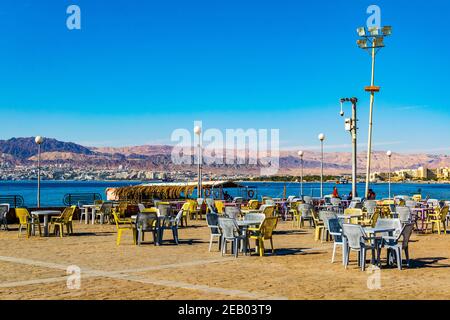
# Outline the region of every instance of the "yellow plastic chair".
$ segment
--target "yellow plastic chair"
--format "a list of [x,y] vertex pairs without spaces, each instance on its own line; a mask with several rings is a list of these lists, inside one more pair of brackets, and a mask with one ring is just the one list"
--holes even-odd
[[370,227],[374,228],[378,219],[380,215],[380,211],[379,210],[375,210],[371,217],[366,217],[359,221],[359,224],[363,226],[364,227]]
[[190,212],[190,208],[191,204],[189,202],[185,202],[187,203],[184,203],[181,209],[182,211],[181,221],[181,226],[188,226],[188,217]]
[[436,226],[437,226],[438,234],[441,234],[441,224],[445,234],[447,234],[446,225],[446,221],[449,210],[449,206],[445,206],[442,208],[435,208],[435,213],[428,214],[426,224],[426,230],[428,229],[428,225],[431,223],[432,229],[431,227],[431,231],[433,234],[435,227]]
[[25,227],[27,232],[27,237],[28,239],[31,235],[33,223],[34,224],[35,227],[38,227],[39,232],[39,236],[42,236],[41,230],[41,226],[38,217],[34,218],[34,223],[33,220],[30,214],[27,209],[23,208],[17,208],[15,210],[16,212],[16,216],[19,220],[19,229],[18,236],[19,238],[22,232],[22,228]]
[[274,215],[275,210],[275,206],[267,206],[267,208],[266,206],[262,212],[266,217],[266,218],[273,217]]
[[199,209],[197,208],[198,204],[196,200],[189,199],[188,201],[190,205],[189,208],[189,219],[193,219],[198,220],[199,215],[201,220],[202,218],[201,209]]
[[416,194],[412,196],[413,201],[419,202],[422,201],[422,195],[420,194]]
[[315,241],[319,241],[321,238],[325,228],[323,221],[320,220],[315,210],[311,210],[311,212],[313,219],[315,229],[314,238]]
[[65,225],[67,230],[68,235],[73,233],[72,219],[75,211],[77,207],[76,206],[72,206],[64,209],[63,213],[58,217],[52,217],[50,223],[50,230],[53,225],[54,233],[56,236],[56,231],[59,230],[59,234],[62,239],[64,232],[63,230]]
[[224,212],[224,204],[223,202],[219,200],[215,200],[214,203],[217,210],[219,214],[223,214]]
[[264,256],[265,249],[264,248],[264,241],[269,240],[271,245],[272,253],[274,253],[273,238],[273,232],[277,226],[278,218],[276,217],[268,217],[262,222],[259,228],[249,228],[248,230],[253,233],[248,239],[255,239],[258,245],[258,250],[260,257]]
[[112,212],[117,229],[117,237],[116,244],[120,246],[121,237],[123,232],[127,230],[131,230],[133,235],[133,242],[136,246],[136,229],[132,221],[132,219],[127,218],[123,219],[119,218],[118,214],[116,212]]

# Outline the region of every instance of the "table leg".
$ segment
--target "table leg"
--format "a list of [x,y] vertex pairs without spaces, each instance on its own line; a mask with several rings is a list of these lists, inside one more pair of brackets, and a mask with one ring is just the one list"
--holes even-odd
[[32,226],[31,227],[31,234],[34,235],[35,235],[35,223],[34,225],[35,220],[35,216],[33,214],[31,217]]
[[[48,215],[44,215],[44,236],[47,237],[49,236],[48,223]],[[60,232],[62,232],[61,229]]]
[[92,209],[92,223],[94,226],[95,222],[95,217],[96,209],[94,206]]
[[88,216],[89,212],[87,206],[85,209],[84,207],[85,215],[85,224],[88,224]]

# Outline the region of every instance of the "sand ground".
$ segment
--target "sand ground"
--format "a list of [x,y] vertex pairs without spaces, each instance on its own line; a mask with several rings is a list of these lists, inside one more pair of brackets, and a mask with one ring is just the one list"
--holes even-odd
[[[409,252],[413,260],[409,269],[400,270],[384,266],[379,272],[361,271],[357,267],[354,253],[351,257],[351,264],[346,271],[342,265],[339,248],[338,261],[331,265],[332,243],[314,242],[311,228],[293,229],[290,222],[280,222],[274,237],[276,252],[265,256],[240,256],[236,259],[230,255],[222,257],[214,245],[213,252],[208,252],[209,231],[204,221],[191,221],[189,228],[180,229],[181,244],[177,246],[168,242],[160,247],[148,242],[139,247],[132,244],[131,233],[125,235],[120,246],[115,245],[116,234],[114,225],[86,225],[77,221],[74,225],[75,235],[63,238],[55,237],[17,237],[17,226],[11,226],[12,232],[0,231],[0,299],[318,299],[450,299],[450,235],[425,235],[413,234]],[[76,273],[68,276],[66,269],[70,266],[81,272],[80,282],[74,281]],[[170,239],[171,235],[167,233],[164,239]]]

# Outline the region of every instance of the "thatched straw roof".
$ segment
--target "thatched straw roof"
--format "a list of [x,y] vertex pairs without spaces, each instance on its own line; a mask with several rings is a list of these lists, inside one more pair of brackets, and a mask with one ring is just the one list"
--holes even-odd
[[[160,199],[177,199],[189,197],[197,187],[197,182],[190,182],[186,183],[152,183],[135,186],[116,188],[115,189],[111,188],[107,190],[107,193],[112,195],[117,199],[125,199],[129,201],[134,201],[138,202],[144,199],[151,199],[155,198]],[[239,188],[244,186],[231,181],[208,181],[202,183],[202,189],[225,188]]]

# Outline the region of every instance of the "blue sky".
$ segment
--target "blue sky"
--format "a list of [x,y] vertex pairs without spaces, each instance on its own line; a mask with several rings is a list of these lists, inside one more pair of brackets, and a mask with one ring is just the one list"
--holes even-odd
[[[385,41],[387,46],[377,56],[376,82],[382,89],[375,102],[374,125],[374,149],[410,152],[450,153],[450,109],[448,95],[450,67],[450,46],[446,38],[450,2],[440,0],[416,1],[397,0],[381,1],[348,0],[344,1],[188,0],[141,1],[135,0],[75,0],[33,1],[3,0],[0,6],[1,49],[0,54],[0,113],[3,119],[0,128],[0,139],[39,135],[96,146],[121,146],[153,143],[168,144],[173,130],[179,128],[192,129],[194,120],[202,120],[205,128],[279,128],[282,148],[315,148],[318,144],[317,133],[325,132],[327,151],[349,151],[350,136],[344,130],[338,102],[343,95],[359,97],[360,141],[363,150],[367,141],[369,95],[362,90],[370,82],[370,56],[356,46],[356,27],[364,25],[368,16],[365,11],[370,4],[378,4],[382,10],[382,25],[393,25],[394,35]],[[71,3],[81,7],[82,29],[70,31],[66,27],[66,9]]]

